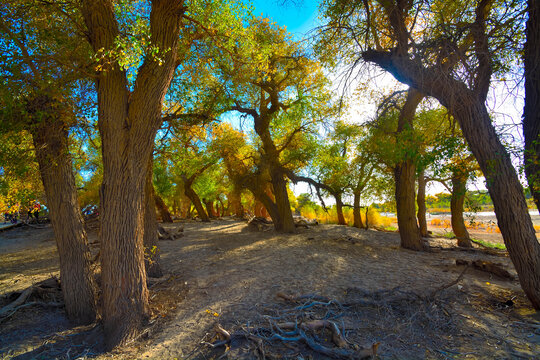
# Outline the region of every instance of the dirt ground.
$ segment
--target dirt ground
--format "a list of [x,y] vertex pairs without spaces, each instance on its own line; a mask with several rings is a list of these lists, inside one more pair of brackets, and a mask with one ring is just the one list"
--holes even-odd
[[[433,252],[416,252],[400,249],[398,234],[331,225],[318,225],[291,235],[250,231],[244,222],[224,218],[210,223],[188,222],[164,224],[165,228],[184,227],[185,236],[177,241],[160,241],[162,267],[168,275],[150,283],[154,318],[148,332],[134,343],[110,353],[102,352],[100,325],[76,328],[70,326],[61,308],[25,307],[0,323],[0,358],[30,359],[71,358],[122,359],[258,359],[324,359],[329,358],[301,343],[281,341],[270,333],[276,323],[325,319],[335,322],[342,331],[349,348],[369,347],[380,342],[377,355],[381,359],[531,359],[540,357],[540,315],[531,308],[516,280],[507,280],[468,267],[459,283],[450,286],[464,270],[466,266],[456,266],[456,259],[490,261],[501,264],[515,277],[515,271],[508,257],[487,254],[479,249],[471,252],[455,249],[455,241],[442,238],[429,239]],[[58,274],[58,260],[51,229],[33,229],[22,227],[0,233],[0,292],[5,306],[13,297],[10,293],[23,290],[32,284]],[[249,333],[267,340],[262,345],[242,339],[224,355],[225,347],[212,348],[203,342],[211,342],[216,322],[232,334]],[[295,296],[310,294],[295,304],[275,296],[279,293]],[[325,333],[319,331],[320,343],[328,344]],[[90,241],[95,242],[96,234],[91,232]]]

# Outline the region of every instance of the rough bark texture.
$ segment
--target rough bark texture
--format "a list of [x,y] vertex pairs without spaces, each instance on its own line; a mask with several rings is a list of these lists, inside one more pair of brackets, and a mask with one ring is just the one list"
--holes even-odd
[[210,222],[210,219],[199,197],[195,191],[189,186],[184,185],[184,187],[185,195],[190,199],[194,206],[196,210],[198,215],[204,223],[205,222]]
[[158,225],[156,215],[156,206],[152,176],[152,163],[148,168],[148,174],[145,186],[145,204],[144,227],[144,238],[143,238],[145,257],[145,267],[147,276],[157,278],[163,276],[160,264],[160,256],[158,242]]
[[466,228],[463,216],[464,208],[464,203],[466,191],[466,185],[467,179],[466,175],[462,174],[458,171],[454,171],[451,181],[452,181],[451,210],[451,223],[453,232],[457,239],[458,246],[467,247],[472,247],[472,243],[470,239],[470,236]]
[[[396,206],[399,231],[402,247],[413,250],[422,250],[424,246],[417,223],[416,216],[415,192],[416,168],[412,159],[406,157],[394,167],[395,190]],[[397,132],[400,133],[408,129],[412,129],[412,124],[416,110],[424,95],[412,88],[408,92],[407,99],[399,115],[398,126]]]
[[538,209],[540,210],[540,1],[534,0],[528,0],[528,9],[529,17],[526,30],[527,39],[525,47],[524,60],[525,88],[525,102],[523,118],[523,131],[525,143],[524,161],[525,165],[525,171],[530,190]]
[[47,199],[47,204],[50,210],[50,217],[55,236],[60,262],[60,277],[66,312],[70,320],[79,324],[90,324],[96,319],[96,286],[91,269],[91,258],[86,233],[84,229],[82,216],[79,207],[71,159],[68,146],[68,132],[63,122],[55,117],[51,116],[36,124],[32,132],[36,155]]
[[155,204],[160,214],[161,218],[164,223],[173,223],[173,220],[167,206],[162,198],[155,191],[155,189],[153,189],[154,198],[155,200]]
[[364,227],[361,216],[361,208],[360,204],[361,194],[357,192],[354,193],[353,206],[353,226],[357,228],[364,228]]
[[[129,91],[126,73],[118,64],[115,56],[104,56],[100,63],[101,68],[97,75],[98,125],[102,141],[103,173],[103,182],[101,190],[101,242],[103,321],[106,345],[109,349],[135,338],[140,332],[149,314],[148,297],[144,259],[143,235],[144,231],[144,190],[147,174],[148,160],[151,156],[155,136],[162,121],[161,114],[163,100],[172,79],[176,66],[183,2],[174,0],[152,1],[150,16],[151,43],[160,50],[159,56],[147,56],[139,68],[133,90]],[[116,40],[120,32],[111,0],[82,0],[82,12],[88,31],[88,38],[95,52],[105,54],[109,51],[116,52]]]
[[338,221],[338,225],[347,225],[344,217],[343,210],[343,202],[341,196],[341,194],[337,194],[335,195],[336,205],[336,210]]
[[425,201],[426,193],[426,181],[424,171],[420,171],[418,177],[417,208],[418,206],[417,216],[420,233],[421,237],[427,237],[428,235],[427,223],[426,214],[426,205]]

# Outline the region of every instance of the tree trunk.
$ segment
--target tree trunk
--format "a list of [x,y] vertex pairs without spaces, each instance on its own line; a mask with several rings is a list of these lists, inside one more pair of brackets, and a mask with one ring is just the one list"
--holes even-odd
[[427,223],[426,214],[426,205],[425,201],[426,191],[426,183],[424,171],[422,170],[418,176],[418,185],[417,202],[418,210],[417,215],[420,232],[422,237],[427,237],[428,235]]
[[145,267],[147,276],[157,278],[163,276],[160,264],[160,257],[158,243],[158,225],[156,215],[156,206],[152,176],[152,161],[151,159],[148,169],[148,173],[145,186],[145,204],[144,227],[144,238],[143,238],[145,257]]
[[185,195],[190,199],[194,206],[199,216],[203,222],[210,222],[210,219],[203,206],[201,201],[199,197],[196,193],[191,187],[185,186]]
[[525,145],[524,158],[525,172],[531,193],[538,209],[540,210],[540,1],[534,0],[528,0],[528,7],[529,17],[526,27],[526,34],[527,38],[524,50],[525,99],[523,119],[523,130]]
[[209,218],[216,218],[216,214],[214,209],[214,205],[212,200],[209,200],[203,199],[203,202],[207,212]]
[[343,210],[343,203],[341,198],[341,194],[336,194],[334,195],[336,202],[336,210],[338,221],[338,225],[347,225],[344,217]]
[[159,56],[146,56],[137,71],[137,75],[133,88],[129,88],[126,71],[119,65],[115,56],[108,55],[110,50],[114,54],[117,48],[117,41],[120,31],[116,18],[114,4],[109,0],[83,0],[81,11],[88,29],[87,36],[95,53],[104,54],[100,58],[100,69],[97,73],[98,124],[102,142],[103,172],[103,183],[101,189],[101,242],[103,319],[106,347],[110,349],[137,337],[149,315],[148,294],[144,261],[144,191],[147,175],[148,160],[152,153],[155,136],[162,121],[161,115],[163,100],[171,82],[177,63],[177,56],[179,52],[180,26],[183,10],[183,1],[165,0],[152,2],[150,14],[150,41],[159,52]]
[[395,186],[396,210],[399,232],[401,240],[401,247],[418,251],[423,250],[423,245],[416,219],[415,188],[415,167],[412,161],[408,160],[396,165],[394,170]]
[[293,218],[290,204],[287,191],[287,183],[283,175],[280,171],[276,171],[271,174],[272,179],[273,193],[275,198],[275,202],[279,215],[281,221],[280,224],[274,224],[277,231],[285,233],[294,233],[296,229]]
[[231,207],[235,217],[238,218],[242,219],[244,216],[245,211],[241,200],[241,193],[238,189],[237,191],[236,186],[233,190],[229,195],[229,207],[230,209]]
[[156,193],[154,189],[153,188],[152,192],[154,195],[155,203],[157,208],[164,223],[173,223],[173,220],[167,206],[164,201],[159,194]]
[[354,221],[353,226],[357,228],[364,228],[364,227],[361,216],[361,210],[360,201],[361,195],[359,192],[355,192],[354,195],[353,209],[353,213]]
[[[396,206],[399,231],[401,242],[401,247],[419,251],[425,248],[421,237],[416,218],[415,191],[415,166],[413,160],[406,156],[394,168]],[[410,87],[407,95],[407,99],[399,115],[397,133],[402,133],[408,129],[412,129],[413,121],[417,107],[425,95]]]
[[466,193],[466,188],[467,176],[459,173],[459,171],[454,171],[452,177],[451,216],[452,229],[457,239],[458,246],[471,248],[472,245],[468,231],[467,231],[463,216],[464,208],[464,201]]
[[91,268],[91,258],[86,233],[84,229],[82,216],[79,207],[71,158],[68,146],[68,132],[63,122],[56,118],[50,117],[42,120],[32,131],[34,145],[47,200],[47,204],[50,210],[50,219],[54,231],[60,262],[60,277],[66,312],[69,319],[78,324],[90,324],[96,319],[96,286]]

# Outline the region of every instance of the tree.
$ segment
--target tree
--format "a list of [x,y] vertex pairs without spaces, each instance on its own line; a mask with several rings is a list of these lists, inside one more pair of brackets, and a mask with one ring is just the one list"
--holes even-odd
[[[328,110],[322,106],[329,105],[329,95],[325,87],[328,82],[322,72],[320,64],[309,59],[298,42],[293,42],[285,30],[270,23],[268,19],[255,19],[251,22],[249,30],[253,37],[254,47],[260,50],[254,52],[250,48],[240,59],[223,65],[223,72],[228,79],[229,95],[233,100],[232,109],[253,119],[255,132],[260,140],[260,160],[257,164],[259,180],[250,184],[250,189],[258,200],[263,203],[273,219],[275,230],[283,232],[294,232],[295,228],[287,192],[286,173],[291,169],[291,163],[285,158],[292,156],[291,161],[298,161],[297,155],[302,152],[291,153],[290,148],[298,148],[304,133],[308,133]],[[274,200],[266,194],[265,177],[270,180]]]
[[526,36],[527,40],[525,45],[523,58],[524,62],[525,88],[525,103],[523,115],[523,131],[525,143],[524,157],[525,171],[531,193],[538,209],[540,209],[540,100],[540,69],[538,65],[540,61],[540,2],[528,0],[528,12],[529,16],[526,26]]
[[[473,9],[465,2],[455,2],[454,6],[431,1],[414,8],[412,1],[381,1],[358,3],[333,2],[327,6],[328,32],[334,35],[334,49],[344,46],[346,55],[372,63],[389,72],[398,80],[438,100],[456,118],[469,145],[486,179],[486,185],[493,200],[499,226],[511,258],[517,270],[522,288],[535,308],[540,308],[540,245],[537,240],[520,182],[508,154],[495,130],[485,104],[490,85],[491,76],[495,73],[504,73],[508,67],[516,50],[522,22],[523,4],[519,2],[480,0]],[[431,15],[425,18],[421,25],[415,20],[425,6],[429,7]]]
[[144,319],[149,316],[148,295],[144,265],[143,233],[144,191],[155,136],[162,120],[161,116],[162,104],[177,64],[178,54],[184,51],[180,44],[180,33],[182,16],[186,10],[182,2],[170,0],[152,2],[149,18],[149,35],[145,33],[142,39],[150,43],[145,49],[144,59],[130,90],[127,71],[121,62],[122,43],[121,28],[125,24],[117,18],[114,5],[111,1],[104,0],[92,1],[84,0],[82,4],[82,13],[88,32],[88,38],[97,60],[96,68],[99,128],[102,141],[103,169],[103,182],[101,190],[101,232],[103,319],[106,343],[111,348],[133,338],[141,331]]
[[[76,105],[73,96],[80,75],[69,68],[70,60],[61,54],[72,54],[75,59],[84,49],[78,46],[72,25],[61,18],[56,10],[43,7],[31,2],[18,1],[2,8],[0,27],[2,31],[2,65],[4,74],[9,74],[9,81],[2,81],[2,122],[9,122],[11,128],[28,131],[32,136],[35,154],[46,196],[60,260],[60,275],[66,310],[69,319],[77,323],[86,324],[93,322],[96,317],[95,283],[90,265],[90,252],[78,202],[68,136],[68,128],[76,123]],[[60,18],[52,24],[47,21],[48,16]],[[64,12],[73,15],[74,9],[67,7]]]

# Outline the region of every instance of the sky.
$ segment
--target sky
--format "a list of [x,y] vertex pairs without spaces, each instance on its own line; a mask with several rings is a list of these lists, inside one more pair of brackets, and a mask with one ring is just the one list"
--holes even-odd
[[[286,26],[288,31],[293,34],[295,38],[299,40],[309,33],[312,29],[319,25],[318,16],[318,9],[320,1],[306,0],[253,0],[254,14],[258,16],[262,15],[271,19],[281,26]],[[500,86],[494,86],[487,106],[496,119],[496,124],[520,124],[523,105],[521,96],[513,96],[515,92]],[[365,121],[372,117],[377,105],[371,102],[371,98],[359,99],[357,104],[353,105],[349,115],[350,120],[361,122]],[[387,74],[377,79],[377,85],[392,87],[397,83],[392,76]],[[430,183],[427,190],[428,194],[435,194],[441,192],[447,192],[443,186],[437,183]],[[482,178],[474,183],[467,186],[472,190],[485,190],[484,179]],[[514,126],[510,131],[515,140],[509,140],[510,143],[520,141],[520,129]],[[303,192],[308,192],[308,186],[301,183],[292,188],[297,195]],[[229,114],[229,121],[234,122],[235,114]],[[239,125],[236,117],[236,124]]]
[[307,0],[261,0],[257,0],[252,2],[255,8],[254,14],[258,16],[262,14],[265,17],[271,18],[280,25],[286,26],[288,31],[292,33],[296,38],[300,39],[310,30],[317,26],[317,17],[319,1]]

